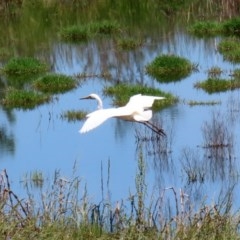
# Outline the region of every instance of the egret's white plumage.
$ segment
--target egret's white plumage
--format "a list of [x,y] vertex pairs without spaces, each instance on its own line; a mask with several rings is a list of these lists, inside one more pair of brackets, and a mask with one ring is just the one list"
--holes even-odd
[[80,133],[85,133],[97,127],[110,118],[116,117],[124,120],[143,123],[154,131],[161,135],[165,135],[164,131],[158,128],[148,121],[152,118],[152,110],[148,109],[151,108],[155,100],[161,100],[165,97],[151,96],[146,96],[139,94],[132,96],[129,101],[126,105],[122,107],[114,108],[103,109],[102,99],[96,94],[90,94],[90,95],[80,99],[96,99],[98,103],[98,110],[88,114],[87,119],[80,130]]

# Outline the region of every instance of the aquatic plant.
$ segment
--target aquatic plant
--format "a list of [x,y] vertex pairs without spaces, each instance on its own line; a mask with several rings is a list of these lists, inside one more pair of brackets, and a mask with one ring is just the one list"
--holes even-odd
[[153,105],[153,109],[158,110],[175,103],[179,100],[171,94],[161,91],[161,90],[145,86],[139,85],[118,84],[114,86],[109,86],[104,88],[104,94],[108,96],[113,96],[113,104],[117,106],[121,106],[126,104],[131,96],[137,94],[141,94],[153,96],[162,96],[166,98],[166,99],[159,101],[155,101]]
[[223,72],[223,71],[220,67],[214,66],[212,67],[208,70],[208,75],[213,78],[220,77],[220,76]]
[[45,72],[47,71],[49,67],[44,63],[40,61],[37,59],[29,57],[19,57],[17,58],[11,58],[8,62],[4,67],[3,70],[6,74],[11,75],[21,75],[34,74],[38,73]]
[[146,66],[146,72],[151,76],[157,79],[158,81],[163,82],[177,81],[186,77],[190,74],[194,67],[189,60],[186,59],[175,55],[169,55],[165,54],[157,57],[150,63]]
[[36,89],[45,93],[62,93],[70,90],[76,87],[77,86],[77,82],[71,77],[61,74],[48,74],[39,78],[33,82],[33,87]]
[[223,22],[223,29],[226,34],[236,35],[240,35],[240,17],[236,17],[229,19]]
[[138,39],[130,38],[130,37],[128,38],[124,37],[126,38],[121,38],[117,39],[117,46],[122,49],[125,50],[130,50],[135,49],[141,46],[142,46],[143,42],[142,40]]
[[70,41],[74,41],[72,42],[79,41],[86,41],[90,36],[89,28],[87,26],[83,25],[71,25],[73,26],[68,26],[61,29],[60,31],[60,35],[63,40]]
[[98,34],[103,34],[107,35],[115,33],[120,31],[120,26],[116,21],[112,20],[105,20],[101,21],[88,23],[90,24],[88,25],[91,33]]
[[194,87],[197,88],[201,88],[205,90],[206,92],[210,93],[221,92],[229,90],[233,90],[237,88],[240,88],[240,79],[231,79],[233,80],[215,78],[208,78],[207,80],[200,82],[195,83]]
[[10,108],[14,108],[31,109],[37,106],[50,101],[51,99],[51,97],[49,95],[38,93],[34,91],[29,90],[18,90],[13,88],[9,88],[6,92],[6,94],[4,98],[3,98],[1,102],[5,107]]
[[196,22],[188,28],[188,31],[193,34],[200,37],[213,36],[214,36],[223,32],[223,27],[221,23],[214,21],[200,21]]
[[231,37],[224,39],[219,43],[218,48],[219,52],[222,54],[225,59],[232,62],[236,62],[236,63],[240,62],[240,42],[238,38],[234,37]]
[[70,110],[68,110],[64,112],[61,115],[61,116],[63,119],[67,119],[69,122],[74,121],[81,120],[85,118],[87,114],[86,112],[82,111]]

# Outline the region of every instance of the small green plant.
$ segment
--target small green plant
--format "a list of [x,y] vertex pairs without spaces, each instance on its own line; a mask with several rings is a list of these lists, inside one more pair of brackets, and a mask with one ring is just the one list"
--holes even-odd
[[200,82],[198,82],[193,86],[197,88],[201,88],[203,89],[207,92],[210,93],[221,92],[229,90],[234,90],[232,89],[240,88],[240,79],[235,79],[231,80],[215,78],[208,78],[207,80]]
[[223,54],[223,57],[227,60],[233,62],[240,62],[240,42],[238,38],[234,37],[230,37],[221,41],[218,46],[218,49],[221,54]]
[[76,87],[77,85],[76,81],[71,77],[60,74],[49,74],[44,76],[43,76],[33,82],[33,87],[38,90],[47,93],[62,93],[70,90]]
[[135,49],[139,47],[143,44],[143,41],[139,39],[129,38],[122,38],[117,40],[117,46],[122,49],[125,50],[131,50]]
[[80,41],[87,41],[90,36],[89,28],[85,25],[72,25],[74,26],[69,26],[61,29],[60,34],[61,38],[67,41],[71,41],[75,42]]
[[14,108],[31,109],[39,105],[50,101],[51,99],[51,97],[49,95],[43,94],[38,93],[34,91],[18,90],[13,88],[9,88],[6,93],[5,98],[4,97],[1,103],[6,107],[9,108]]
[[60,116],[65,119],[66,119],[70,122],[72,121],[76,121],[84,119],[86,117],[87,113],[83,111],[81,111],[69,110],[65,112]]
[[29,57],[20,57],[18,58],[14,58],[10,59],[8,63],[4,66],[3,70],[6,74],[11,75],[21,75],[34,74],[43,72],[47,71],[48,67],[45,63],[43,63],[37,59]]
[[118,23],[116,21],[108,20],[102,20],[104,21],[94,22],[90,23],[89,26],[90,32],[94,33],[95,34],[111,34],[120,31],[120,27]]
[[164,82],[174,81],[182,79],[186,77],[190,74],[194,67],[189,60],[186,59],[175,55],[162,55],[157,57],[151,62],[151,63],[146,66],[146,70],[148,74],[155,78],[159,81]]
[[219,77],[220,77],[220,76],[222,73],[223,72],[222,69],[216,66],[211,67],[208,71],[208,74],[209,76],[214,78]]
[[222,24],[214,21],[199,21],[195,23],[187,30],[193,34],[200,37],[207,36],[213,36],[219,34],[223,32],[223,29]]
[[119,106],[125,105],[129,100],[129,99],[132,95],[139,94],[154,96],[162,96],[166,98],[166,99],[159,101],[155,101],[153,107],[153,109],[158,110],[175,103],[179,100],[171,94],[169,93],[164,92],[158,89],[153,88],[140,85],[136,85],[118,84],[118,85],[106,87],[104,89],[104,94],[108,96],[114,96],[114,100],[113,101],[114,105]]

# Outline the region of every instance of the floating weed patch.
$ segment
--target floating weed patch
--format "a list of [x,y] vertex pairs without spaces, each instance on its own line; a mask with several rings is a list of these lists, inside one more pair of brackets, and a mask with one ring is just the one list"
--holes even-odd
[[90,32],[88,27],[84,25],[85,26],[74,25],[73,26],[69,26],[61,29],[60,34],[60,35],[63,40],[76,42],[79,41],[86,41],[90,36]]
[[112,34],[120,31],[120,26],[116,21],[106,20],[102,20],[104,21],[90,23],[89,26],[90,32],[96,34]]
[[129,99],[132,95],[139,94],[154,96],[161,96],[166,98],[166,99],[159,101],[155,101],[153,107],[153,109],[158,110],[175,103],[179,100],[171,94],[170,93],[166,93],[158,89],[148,87],[140,85],[135,85],[119,84],[115,86],[105,87],[104,92],[105,95],[114,97],[114,105],[119,106],[125,105],[129,100]]
[[33,82],[33,85],[36,89],[46,93],[62,93],[70,90],[76,87],[77,85],[76,81],[72,78],[71,77],[60,74],[49,74],[42,77],[41,77]]
[[179,80],[184,78],[188,76],[194,68],[190,61],[184,58],[178,56],[172,55],[163,55],[156,57],[151,63],[146,66],[146,69],[147,73],[161,82],[167,82]]
[[70,122],[72,122],[73,120],[73,122],[81,120],[85,118],[87,114],[86,112],[82,111],[69,110],[65,112],[60,116],[64,119],[66,119]]
[[2,100],[2,104],[6,107],[11,108],[16,108],[31,109],[37,106],[50,101],[51,99],[51,97],[49,95],[37,93],[34,91],[19,90],[11,88],[7,90],[5,98]]
[[233,90],[237,88],[240,88],[240,79],[235,79],[231,80],[214,78],[208,78],[206,81],[198,82],[193,86],[197,88],[201,88],[203,89],[207,92],[209,93],[222,92],[229,90]]
[[200,21],[193,24],[193,25],[188,28],[189,32],[195,35],[200,37],[207,36],[213,36],[219,34],[223,32],[223,28],[222,24],[214,21]]
[[233,62],[240,62],[240,41],[239,39],[234,37],[230,37],[230,38],[225,39],[220,42],[218,46],[218,49],[221,54],[223,54],[223,57],[227,60]]
[[122,38],[117,40],[117,46],[122,49],[125,50],[130,50],[135,49],[141,46],[142,46],[143,42],[143,41],[139,39],[129,38]]
[[21,75],[34,74],[43,72],[47,71],[48,67],[45,63],[43,63],[37,59],[28,57],[23,57],[21,58],[14,58],[10,59],[8,63],[4,66],[3,70],[6,74],[11,75]]

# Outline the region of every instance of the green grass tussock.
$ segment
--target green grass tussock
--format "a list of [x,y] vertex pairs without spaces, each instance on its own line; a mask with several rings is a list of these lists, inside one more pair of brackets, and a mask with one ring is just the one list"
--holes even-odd
[[70,122],[74,121],[73,122],[80,120],[82,120],[86,117],[87,113],[83,111],[70,110],[63,112],[61,115],[61,116],[63,119],[67,119]]
[[163,82],[167,82],[180,80],[188,76],[194,68],[190,61],[184,58],[174,55],[161,55],[157,57],[154,60],[146,66],[146,72],[151,76],[157,79],[158,81]]
[[44,63],[43,63],[37,59],[29,57],[20,57],[18,58],[11,58],[8,62],[4,67],[3,70],[6,74],[11,75],[21,75],[34,74],[38,73],[45,72],[47,71],[49,67]]
[[34,91],[30,90],[29,91],[25,90],[18,90],[13,88],[9,88],[6,92],[6,94],[4,98],[3,98],[1,102],[5,107],[10,108],[17,108],[28,109],[32,109],[37,106],[50,101],[51,99],[51,97],[49,95],[38,93]]
[[166,98],[166,99],[159,101],[155,101],[153,107],[154,110],[158,110],[170,105],[174,104],[179,100],[171,94],[169,93],[164,92],[158,89],[153,88],[140,85],[116,84],[118,85],[107,87],[105,87],[104,92],[105,95],[109,96],[113,96],[113,101],[114,105],[119,106],[125,105],[128,101],[131,96],[140,93],[144,95],[157,96],[161,96]]
[[62,93],[70,90],[76,87],[77,87],[77,82],[71,77],[60,74],[48,74],[46,75],[41,77],[33,82],[33,87],[38,90],[45,93]]
[[223,27],[220,23],[213,21],[199,21],[197,22],[196,22],[188,28],[189,32],[197,36],[201,37],[208,36],[206,37],[214,36],[223,32]]
[[194,86],[196,88],[201,88],[205,90],[206,92],[210,93],[223,92],[229,90],[233,90],[239,88],[240,88],[240,79],[235,79],[231,80],[215,78],[209,78],[206,80],[201,82],[197,82]]

